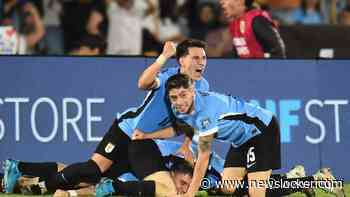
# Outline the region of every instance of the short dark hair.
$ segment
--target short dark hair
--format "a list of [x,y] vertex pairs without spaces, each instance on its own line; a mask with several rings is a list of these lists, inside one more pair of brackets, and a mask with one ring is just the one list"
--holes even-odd
[[170,172],[171,171],[175,173],[181,173],[190,175],[191,177],[193,176],[193,172],[194,170],[192,165],[187,161],[183,158],[176,156],[172,155],[168,157],[170,157],[170,161],[173,163],[170,168]]
[[253,5],[254,0],[245,0],[245,5],[247,8],[251,8]]
[[79,47],[86,46],[90,48],[90,49],[94,49],[98,48],[99,49],[101,54],[104,54],[107,46],[107,44],[105,40],[102,36],[98,35],[88,34],[86,34],[75,44],[77,48]]
[[176,50],[176,59],[178,60],[182,57],[188,55],[189,53],[188,49],[192,47],[196,47],[201,48],[205,50],[206,50],[207,46],[205,42],[195,39],[187,39],[177,45]]
[[165,86],[166,90],[166,94],[167,96],[170,91],[171,90],[176,88],[180,88],[182,87],[187,89],[188,88],[192,85],[193,82],[192,81],[189,77],[188,75],[183,74],[179,73],[172,76],[167,80]]

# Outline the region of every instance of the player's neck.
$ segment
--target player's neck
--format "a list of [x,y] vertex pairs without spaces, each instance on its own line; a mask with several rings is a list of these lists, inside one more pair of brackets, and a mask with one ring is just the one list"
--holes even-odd
[[190,76],[188,72],[183,68],[183,66],[180,67],[180,73],[182,74],[186,74],[184,75]]

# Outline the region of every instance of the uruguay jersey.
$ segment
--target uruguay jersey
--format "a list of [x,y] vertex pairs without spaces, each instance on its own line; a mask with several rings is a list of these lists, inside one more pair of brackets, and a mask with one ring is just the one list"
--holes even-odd
[[198,137],[215,134],[215,138],[219,140],[231,143],[234,147],[238,147],[253,137],[265,131],[273,117],[273,113],[256,105],[247,102],[239,98],[212,92],[195,91],[194,107],[194,112],[190,114],[183,114],[179,113],[173,108],[174,113],[177,118],[181,119],[194,128],[195,131],[193,139],[194,142],[198,143]]
[[[155,140],[155,141],[159,148],[161,152],[162,156],[173,155],[178,151],[182,144],[182,143],[174,141],[164,140]],[[218,172],[220,173],[223,171],[224,165],[224,160],[218,155],[214,152],[213,151],[209,161],[208,168],[210,170],[212,168]],[[198,152],[197,147],[195,144],[192,144],[191,148],[195,158],[196,158]]]
[[[158,74],[157,79],[158,83],[158,87],[150,91],[146,97],[142,105],[138,108],[131,108],[117,117],[120,121],[119,126],[127,135],[131,136],[134,129],[137,128],[144,132],[153,132],[163,128],[169,127],[171,124],[170,114],[171,112],[168,107],[165,95],[165,84],[168,78],[174,75],[179,73],[180,67],[173,67],[164,69]],[[203,78],[195,82],[195,88],[202,91],[209,91],[209,85],[207,81]]]

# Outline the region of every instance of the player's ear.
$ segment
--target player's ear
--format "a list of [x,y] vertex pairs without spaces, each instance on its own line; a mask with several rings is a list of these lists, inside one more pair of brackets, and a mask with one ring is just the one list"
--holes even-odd
[[182,66],[184,63],[184,58],[182,57],[180,57],[179,60],[180,65]]

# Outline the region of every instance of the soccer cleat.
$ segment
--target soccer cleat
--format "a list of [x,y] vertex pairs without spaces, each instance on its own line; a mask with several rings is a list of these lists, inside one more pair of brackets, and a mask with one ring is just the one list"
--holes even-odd
[[298,178],[305,177],[306,175],[304,167],[301,165],[297,165],[293,167],[290,171],[286,173],[286,177],[289,178]]
[[112,196],[115,191],[113,187],[113,180],[109,179],[105,179],[101,181],[96,187],[96,197],[99,197]]
[[21,176],[21,174],[19,170],[18,169],[18,161],[11,159],[6,159],[3,165],[4,171],[4,175],[3,179],[4,185],[4,189],[5,193],[13,193],[13,191],[17,182],[17,181]]
[[330,182],[324,182],[323,187],[320,182],[321,189],[322,189],[327,192],[333,193],[334,194],[338,197],[345,197],[345,193],[343,187],[342,187],[343,185],[338,182],[332,173],[331,169],[329,168],[322,168],[319,170],[313,175],[315,180],[318,181],[328,181]]

